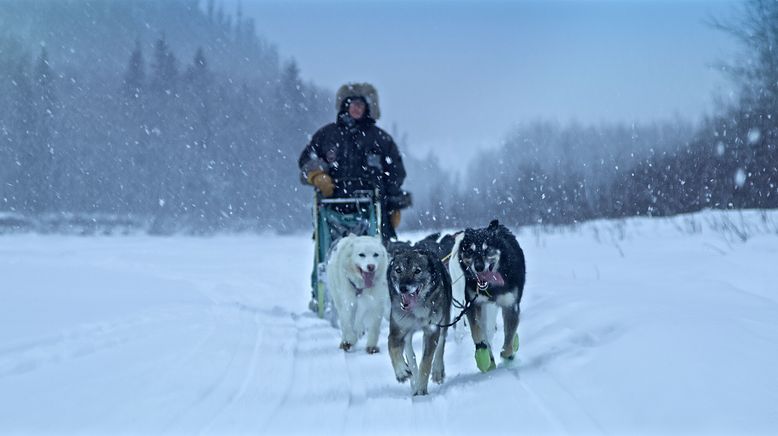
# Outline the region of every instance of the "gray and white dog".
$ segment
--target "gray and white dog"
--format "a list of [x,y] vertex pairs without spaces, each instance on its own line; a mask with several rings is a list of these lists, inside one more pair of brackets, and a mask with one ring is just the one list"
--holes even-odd
[[[388,270],[388,280],[391,303],[390,322],[390,330],[388,340],[389,353],[397,380],[402,383],[411,378],[411,388],[414,395],[426,395],[430,372],[435,383],[443,383],[445,372],[443,359],[447,330],[446,326],[450,321],[451,291],[450,276],[439,258],[431,252],[423,249],[404,247],[398,247],[393,254]],[[420,367],[417,369],[412,337],[419,330],[423,331],[423,353]]]

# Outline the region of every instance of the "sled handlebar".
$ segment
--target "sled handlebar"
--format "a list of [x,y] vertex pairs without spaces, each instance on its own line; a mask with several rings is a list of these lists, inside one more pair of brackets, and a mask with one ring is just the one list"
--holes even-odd
[[322,199],[319,201],[323,204],[334,204],[357,203],[369,203],[373,201],[372,197],[357,197],[353,198],[332,198]]
[[376,193],[371,190],[354,190],[349,197],[341,197],[325,198],[319,197],[319,203],[324,204],[347,204],[352,203],[356,204],[365,203],[373,203]]

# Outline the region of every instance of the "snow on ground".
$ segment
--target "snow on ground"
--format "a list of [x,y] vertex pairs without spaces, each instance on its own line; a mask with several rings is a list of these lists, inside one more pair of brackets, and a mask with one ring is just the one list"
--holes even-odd
[[20,235],[0,236],[0,434],[208,433],[213,434],[477,434],[774,434],[778,429],[778,246],[777,214],[707,212],[686,217],[593,222],[569,229],[524,229],[517,234],[527,256],[528,274],[520,332],[522,344],[517,361],[484,375],[476,370],[471,339],[452,332],[446,352],[447,378],[443,385],[431,385],[429,397],[411,399],[409,386],[396,383],[386,350],[386,324],[379,355],[366,355],[362,342],[354,353],[338,350],[339,332],[306,310],[312,246],[309,236],[129,237],[76,237]]

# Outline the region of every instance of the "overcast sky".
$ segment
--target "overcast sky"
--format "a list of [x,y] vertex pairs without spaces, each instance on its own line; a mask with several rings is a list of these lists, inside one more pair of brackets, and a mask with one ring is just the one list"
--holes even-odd
[[447,164],[456,165],[462,155],[469,157],[477,150],[497,146],[514,125],[540,119],[594,123],[605,121],[645,122],[680,117],[693,120],[713,110],[713,94],[729,94],[728,82],[712,65],[731,56],[735,47],[729,37],[708,27],[705,19],[730,15],[737,1],[615,1],[401,1],[290,1],[242,0],[244,14],[256,18],[258,32],[276,45],[284,58],[295,57],[304,79],[334,90],[345,81],[367,81],[376,84],[381,97],[382,115],[379,125],[389,130],[394,123],[408,136],[410,152],[421,157],[431,149]]

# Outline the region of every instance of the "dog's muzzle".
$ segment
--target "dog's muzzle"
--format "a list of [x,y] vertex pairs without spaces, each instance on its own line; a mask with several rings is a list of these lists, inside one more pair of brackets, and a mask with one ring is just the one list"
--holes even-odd
[[401,298],[401,309],[405,311],[409,311],[413,309],[416,305],[420,290],[420,287],[417,285],[407,286],[409,285],[401,285],[397,290]]
[[478,272],[475,268],[470,268],[470,270],[476,277],[476,279],[480,287],[496,286],[500,287],[505,285],[505,280],[501,273],[493,270],[494,265],[490,264],[485,268]]
[[358,267],[360,274],[364,284],[364,288],[372,288],[373,286],[376,273],[376,268],[374,264],[367,265],[367,270],[362,270],[364,269]]

